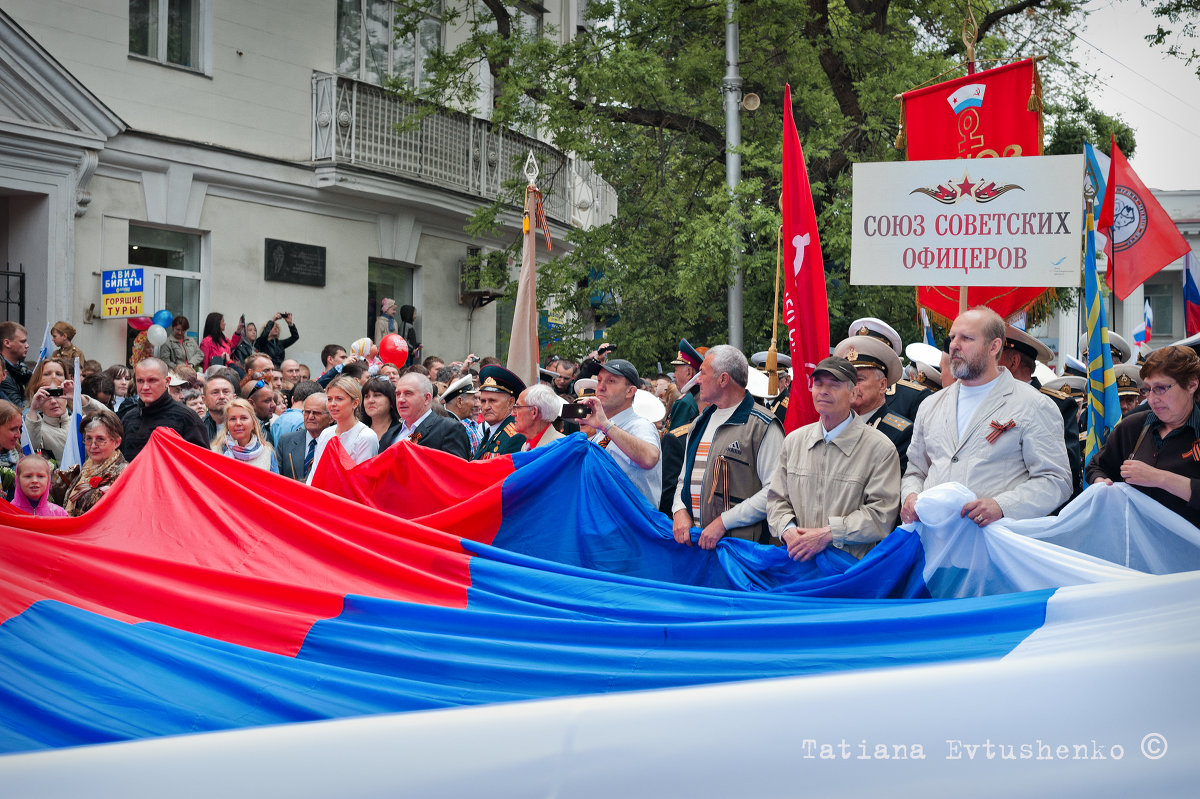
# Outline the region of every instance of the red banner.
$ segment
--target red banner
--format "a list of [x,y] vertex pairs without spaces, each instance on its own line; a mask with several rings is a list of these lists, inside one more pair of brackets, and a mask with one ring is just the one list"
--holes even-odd
[[795,372],[784,427],[789,432],[819,419],[810,392],[811,378],[815,365],[829,355],[829,322],[823,258],[811,192],[802,150],[792,112],[790,85],[786,85],[782,153],[782,241],[784,261],[785,289],[783,318],[789,329],[789,348]]
[[1007,157],[1042,154],[1042,120],[1040,97],[1040,85],[1033,59],[1021,61],[908,92],[903,95],[903,116],[907,140],[906,160],[932,160],[958,158]]
[[[1042,154],[1042,124],[1040,80],[1033,59],[1026,60],[904,93],[902,100],[902,117],[907,139],[907,160],[932,160],[962,158],[1007,157]],[[1031,305],[1049,290],[1044,288],[972,287],[968,293],[967,307],[984,305],[1007,317]],[[917,292],[918,304],[946,320],[954,320],[959,310],[959,287],[920,287]]]
[[1125,300],[1131,292],[1164,267],[1190,252],[1190,247],[1170,217],[1132,169],[1118,147],[1114,135],[1104,203],[1096,229],[1105,231],[1110,241],[1107,283],[1120,300]]

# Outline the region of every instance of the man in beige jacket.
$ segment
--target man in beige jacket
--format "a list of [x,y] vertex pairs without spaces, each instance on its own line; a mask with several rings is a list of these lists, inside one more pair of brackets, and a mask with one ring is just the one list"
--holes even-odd
[[886,435],[864,424],[849,408],[857,377],[855,367],[845,358],[833,357],[820,361],[813,373],[812,397],[820,420],[790,433],[784,442],[781,464],[772,479],[768,495],[768,521],[772,534],[781,538],[793,560],[809,560],[831,544],[860,559],[893,529],[899,504],[900,475],[898,453]]
[[983,527],[1001,518],[1024,519],[1048,515],[1069,497],[1071,476],[1064,440],[1062,416],[1049,398],[1027,384],[1018,381],[998,363],[1006,336],[1005,324],[999,316],[987,308],[974,308],[959,315],[950,329],[951,371],[957,381],[922,404],[915,420],[912,441],[908,449],[909,464],[901,485],[904,501],[900,516],[905,523],[919,519],[915,508],[917,496],[923,489],[949,482],[961,483],[978,497],[962,507],[961,514]]

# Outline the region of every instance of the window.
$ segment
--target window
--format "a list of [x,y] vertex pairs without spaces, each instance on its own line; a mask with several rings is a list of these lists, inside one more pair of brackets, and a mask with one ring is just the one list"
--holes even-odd
[[[1176,283],[1161,283],[1157,284],[1147,283],[1144,287],[1144,297],[1149,302],[1153,315],[1153,337],[1163,337],[1173,340],[1181,336],[1176,333],[1174,324],[1175,290]],[[1141,324],[1139,319],[1133,324],[1134,328]]]
[[[380,304],[385,297],[395,300],[398,309],[405,305],[414,305],[414,278],[416,265],[370,259],[368,265],[367,337],[375,339],[375,324],[380,315]],[[414,326],[418,331],[417,341],[420,341],[421,319],[419,313],[414,320]],[[401,320],[399,310],[397,310],[395,321],[397,326]]]
[[203,51],[205,24],[212,0],[129,0],[129,53],[163,63],[171,64],[196,70],[204,70]]
[[[130,223],[129,228],[128,264],[132,267],[141,267],[144,271],[145,282],[144,307],[148,315],[163,309],[170,310],[174,316],[187,318],[189,323],[188,335],[200,336],[203,323],[201,316],[201,291],[203,286],[202,263],[202,234],[163,229]],[[137,332],[129,328],[127,332],[127,356]]]
[[393,30],[396,10],[393,0],[339,0],[337,10],[337,73],[380,85],[386,78],[395,77],[414,87],[422,86],[424,62],[427,56],[441,48],[443,33],[442,0],[434,0],[418,24],[417,33],[398,40]]

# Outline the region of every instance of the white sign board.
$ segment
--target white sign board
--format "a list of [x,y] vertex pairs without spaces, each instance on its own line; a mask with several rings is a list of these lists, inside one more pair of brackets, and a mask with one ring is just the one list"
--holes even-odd
[[1059,287],[1080,285],[1083,223],[1083,155],[1067,155],[855,164],[853,168],[853,221],[851,283],[869,285]]

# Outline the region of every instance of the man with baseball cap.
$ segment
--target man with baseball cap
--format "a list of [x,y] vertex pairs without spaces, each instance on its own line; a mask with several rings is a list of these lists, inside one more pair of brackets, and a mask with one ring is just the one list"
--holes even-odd
[[526,439],[516,431],[512,409],[517,397],[525,390],[526,386],[520,377],[507,369],[496,364],[490,364],[481,368],[479,396],[483,420],[486,426],[483,441],[474,451],[472,460],[481,460],[521,451]]
[[900,469],[896,449],[884,434],[867,425],[850,408],[858,371],[849,360],[834,356],[820,361],[813,372],[811,393],[819,420],[791,432],[785,439],[780,467],[775,472],[768,493],[767,517],[772,535],[778,538],[793,559],[807,561],[832,545],[860,558],[894,529],[900,501]]
[[907,465],[907,451],[912,435],[912,420],[889,409],[887,391],[899,381],[901,366],[899,358],[892,349],[875,338],[866,336],[850,336],[835,347],[834,355],[848,359],[856,369],[857,382],[851,401],[851,409],[869,426],[881,431],[895,446],[899,459],[901,475]]
[[594,397],[581,396],[578,401],[591,407],[591,414],[579,421],[597,431],[591,439],[605,449],[638,490],[655,508],[660,505],[662,488],[662,466],[659,436],[654,424],[638,415],[633,408],[633,402],[641,381],[636,369],[628,360],[612,359],[602,364],[596,378],[596,392]]

